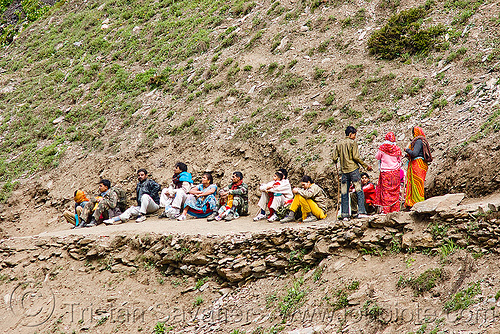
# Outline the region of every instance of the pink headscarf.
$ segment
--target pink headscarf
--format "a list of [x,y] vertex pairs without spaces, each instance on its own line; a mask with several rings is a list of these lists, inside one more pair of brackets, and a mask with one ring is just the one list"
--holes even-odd
[[396,139],[395,134],[392,132],[388,132],[385,137],[385,140],[379,148],[379,150],[391,156],[402,156],[402,152],[400,148],[395,143]]

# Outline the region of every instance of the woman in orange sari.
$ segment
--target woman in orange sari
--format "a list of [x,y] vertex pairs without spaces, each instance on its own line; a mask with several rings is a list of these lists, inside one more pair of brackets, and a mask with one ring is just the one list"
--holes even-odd
[[425,200],[424,191],[424,187],[425,179],[428,168],[428,164],[433,160],[430,152],[430,148],[422,128],[416,126],[412,129],[413,139],[409,146],[405,151],[410,161],[408,165],[406,188],[405,207],[410,208],[416,203]]

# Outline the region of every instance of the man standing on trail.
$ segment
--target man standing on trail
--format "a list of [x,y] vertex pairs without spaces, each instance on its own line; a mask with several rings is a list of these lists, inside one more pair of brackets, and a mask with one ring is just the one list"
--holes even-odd
[[151,179],[149,180],[147,170],[142,168],[137,171],[138,184],[137,182],[136,191],[138,206],[132,206],[119,216],[105,220],[104,223],[110,225],[121,220],[121,221],[125,221],[129,219],[133,216],[136,217],[136,222],[138,223],[146,220],[146,214],[156,212],[159,208],[159,204],[160,200],[159,193],[161,189],[160,185]]
[[348,194],[351,182],[354,186],[358,202],[358,211],[359,215],[354,216],[354,218],[362,217],[366,217],[365,200],[361,182],[361,178],[359,169],[360,165],[369,171],[371,171],[373,167],[367,165],[359,156],[359,151],[356,139],[357,130],[352,126],[348,126],[345,131],[346,137],[336,145],[333,156],[333,161],[335,165],[340,158],[341,170],[341,215],[342,219],[347,220],[349,219],[349,192]]

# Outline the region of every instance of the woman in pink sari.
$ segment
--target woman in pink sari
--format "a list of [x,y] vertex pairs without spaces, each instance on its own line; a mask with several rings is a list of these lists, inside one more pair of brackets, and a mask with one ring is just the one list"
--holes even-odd
[[396,139],[393,132],[389,132],[385,137],[385,140],[379,148],[375,158],[380,161],[380,174],[378,184],[376,188],[376,196],[375,205],[382,207],[382,213],[396,212],[400,210],[400,172],[402,153],[401,149],[395,143]]

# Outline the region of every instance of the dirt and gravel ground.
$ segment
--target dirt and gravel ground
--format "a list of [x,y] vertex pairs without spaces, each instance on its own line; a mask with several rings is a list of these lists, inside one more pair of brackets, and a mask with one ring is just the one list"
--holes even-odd
[[[152,232],[150,233],[167,234],[171,233],[175,234],[202,235],[222,235],[238,233],[251,232],[251,233],[273,229],[278,229],[286,227],[305,226],[306,224],[298,223],[293,223],[281,224],[278,222],[272,222],[262,221],[254,222],[251,216],[247,216],[236,219],[230,222],[222,221],[207,222],[206,219],[188,219],[184,221],[171,220],[167,219],[159,219],[152,217],[141,223],[137,223],[133,220],[118,225],[106,226],[102,224],[92,228],[72,229],[67,229],[69,225],[65,225],[66,229],[62,229],[58,231],[53,231],[40,233],[39,236],[43,237],[77,235],[127,235]],[[322,224],[328,224],[329,218],[312,224],[307,224],[307,226]]]

